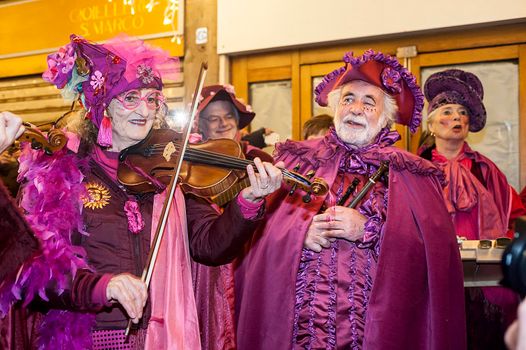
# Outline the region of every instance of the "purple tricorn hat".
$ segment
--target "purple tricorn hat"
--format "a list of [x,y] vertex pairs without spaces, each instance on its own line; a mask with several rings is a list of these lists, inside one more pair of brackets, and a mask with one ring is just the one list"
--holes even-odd
[[102,146],[112,146],[112,135],[111,122],[104,112],[113,98],[126,91],[135,89],[150,88],[161,90],[163,86],[162,78],[175,80],[178,72],[178,59],[170,56],[167,51],[147,45],[142,41],[121,35],[103,44],[92,43],[77,35],[70,35],[71,42],[56,53],[48,56],[48,70],[43,74],[43,78],[62,89],[73,83],[76,93],[80,94],[81,100],[87,112],[87,116],[99,129],[97,143]]
[[401,65],[396,58],[382,53],[371,50],[367,50],[362,56],[354,57],[352,51],[345,54],[343,58],[345,65],[325,76],[323,80],[315,89],[316,101],[320,106],[327,106],[329,93],[339,87],[353,80],[361,80],[376,86],[380,88],[395,99],[398,107],[398,112],[395,120],[397,123],[409,126],[411,132],[414,133],[420,124],[422,119],[422,111],[424,103],[424,97],[414,75]]
[[466,107],[469,111],[469,131],[474,132],[478,132],[485,126],[486,120],[486,112],[485,107],[482,101],[484,93],[482,83],[476,75],[459,69],[450,69],[432,74],[427,80],[424,86],[424,93],[429,103],[428,110],[428,114],[440,107],[449,104],[458,104]]

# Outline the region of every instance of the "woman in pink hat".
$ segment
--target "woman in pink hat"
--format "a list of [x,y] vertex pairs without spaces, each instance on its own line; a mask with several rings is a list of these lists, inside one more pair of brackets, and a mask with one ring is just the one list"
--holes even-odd
[[[162,78],[172,78],[177,70],[177,61],[166,52],[138,40],[122,37],[111,40],[101,46],[72,34],[70,43],[48,58],[48,69],[42,77],[60,88],[64,96],[81,102],[85,119],[79,121],[78,134],[69,133],[68,147],[50,156],[25,147],[20,159],[20,178],[23,188],[20,201],[42,249],[22,265],[17,274],[2,282],[0,286],[0,314],[5,315],[14,303],[21,302],[23,308],[13,307],[9,332],[2,332],[2,337],[15,336],[1,341],[15,348],[68,349],[201,349],[199,330],[190,270],[190,257],[204,264],[216,265],[230,262],[251,235],[257,221],[263,213],[263,198],[281,186],[281,171],[270,164],[256,160],[257,175],[252,167],[247,168],[251,184],[219,214],[206,203],[187,197],[177,188],[149,290],[140,279],[150,248],[151,236],[156,230],[165,195],[164,188],[160,185],[156,194],[134,194],[118,182],[117,173],[119,152],[142,141],[152,129],[161,126],[167,108],[162,91]],[[135,324],[129,343],[124,343],[124,332],[129,318]],[[22,331],[21,324],[33,332]]]
[[[486,112],[483,102],[483,87],[477,76],[471,73],[457,69],[450,69],[432,74],[425,83],[424,92],[429,103],[428,110],[428,128],[434,141],[419,150],[421,156],[435,163],[445,173],[447,184],[443,190],[445,202],[454,224],[457,235],[472,240],[486,239],[490,240],[505,236],[513,226],[514,220],[526,212],[516,191],[508,184],[506,177],[490,159],[471,149],[466,140],[468,133],[482,130],[486,122]],[[472,288],[466,289],[468,332],[468,344],[470,349],[493,349],[504,348],[503,338],[504,330],[514,317],[518,297],[510,291],[500,288]]]

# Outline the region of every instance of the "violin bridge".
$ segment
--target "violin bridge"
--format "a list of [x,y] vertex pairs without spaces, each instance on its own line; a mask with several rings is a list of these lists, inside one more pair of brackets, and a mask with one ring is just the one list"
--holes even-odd
[[167,162],[169,162],[171,158],[172,154],[176,152],[176,148],[173,142],[168,142],[165,147],[163,151],[163,156]]

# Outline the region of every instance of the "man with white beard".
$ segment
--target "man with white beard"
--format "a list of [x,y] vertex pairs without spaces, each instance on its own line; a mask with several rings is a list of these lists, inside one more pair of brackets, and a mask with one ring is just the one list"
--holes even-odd
[[[390,128],[393,122],[405,125],[414,133],[420,123],[423,97],[414,76],[391,57],[370,50],[358,57],[348,53],[344,56],[345,66],[327,75],[316,89],[317,101],[322,106],[330,105],[335,113],[335,127],[322,139],[298,142],[289,141],[277,146],[277,160],[284,160],[286,167],[299,167],[299,173],[311,173],[326,180],[330,189],[328,196],[313,196],[307,204],[302,199],[304,194],[285,186],[268,199],[266,218],[238,265],[236,273],[236,309],[238,349],[301,349],[305,348],[352,349],[465,349],[465,332],[462,269],[453,227],[441,196],[442,173],[430,163],[392,146],[401,136]],[[377,181],[353,209],[347,205],[359,193],[383,161],[389,163],[389,172]],[[351,184],[359,180],[359,185],[353,191]]]

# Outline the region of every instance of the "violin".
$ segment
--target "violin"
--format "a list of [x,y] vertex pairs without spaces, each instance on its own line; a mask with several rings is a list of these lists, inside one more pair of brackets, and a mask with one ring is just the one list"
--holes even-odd
[[45,154],[50,155],[59,150],[63,148],[67,143],[67,138],[61,130],[57,129],[52,129],[47,133],[47,137],[41,132],[36,128],[27,123],[23,123],[25,129],[24,133],[17,139],[21,142],[29,142],[32,148],[36,150],[43,150]]
[[[184,154],[183,163],[179,177],[179,183],[184,192],[193,194],[200,197],[208,198],[224,192],[233,186],[240,178],[244,177],[246,166],[254,162],[245,159],[240,145],[232,139],[217,139],[197,144],[189,144]],[[181,134],[171,129],[152,129],[145,139],[138,143],[121,151],[119,155],[119,164],[117,174],[119,181],[134,193],[161,192],[171,179],[175,165],[171,159],[176,159],[177,145],[181,139]],[[328,185],[323,179],[317,178],[311,180],[293,171],[282,169],[285,181],[295,187],[316,195],[324,195],[328,190]]]

